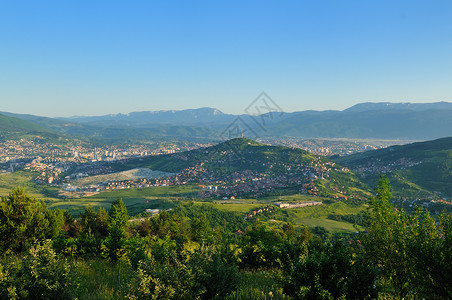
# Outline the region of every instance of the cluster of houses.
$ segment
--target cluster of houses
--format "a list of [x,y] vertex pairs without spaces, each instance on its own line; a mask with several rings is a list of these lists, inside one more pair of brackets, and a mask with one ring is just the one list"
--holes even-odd
[[355,167],[356,171],[363,173],[378,174],[391,172],[395,170],[401,170],[409,168],[423,163],[423,161],[413,161],[409,159],[403,157],[389,163],[387,162],[383,162],[379,159],[375,159],[369,160],[359,166]]
[[[295,188],[301,193],[317,195],[318,191],[315,185],[315,180],[328,178],[332,169],[338,170],[333,162],[324,162],[319,158],[309,162],[299,162],[293,163],[268,161],[258,162],[261,166],[255,170],[246,169],[233,172],[224,172],[221,168],[222,160],[216,162],[221,166],[214,168],[202,160],[197,163],[182,170],[175,175],[148,180],[144,179],[120,181],[110,181],[96,186],[84,187],[80,189],[94,189],[107,190],[137,188],[145,188],[153,186],[167,186],[191,184],[197,184],[205,187],[199,193],[199,197],[204,198],[208,198],[233,199],[237,197],[260,197],[268,195],[278,189],[285,188]],[[92,176],[95,171],[101,174],[109,173],[107,166],[99,162],[96,164],[92,164],[83,168],[84,173]],[[187,153],[181,153],[177,156],[182,160],[188,160]],[[347,172],[348,169],[339,171]],[[89,169],[91,165],[94,169]]]
[[258,217],[260,214],[267,213],[267,214],[273,212],[274,210],[273,206],[267,206],[262,208],[254,210],[253,210],[246,214],[246,215],[244,218],[245,220],[255,218],[253,217]]
[[302,149],[314,154],[327,156],[332,155],[348,155],[354,153],[383,148],[388,145],[385,143],[375,144],[371,144],[363,142],[351,141],[336,140],[320,139],[309,139],[287,138],[280,139],[270,138],[258,140],[266,144],[280,145],[296,149]]
[[0,145],[0,163],[6,163],[13,160],[22,159],[30,159],[37,156],[55,157],[64,156],[69,152],[69,148],[67,146],[55,145],[47,143],[40,142],[38,137],[36,137],[37,141],[27,139],[9,140],[3,141]]

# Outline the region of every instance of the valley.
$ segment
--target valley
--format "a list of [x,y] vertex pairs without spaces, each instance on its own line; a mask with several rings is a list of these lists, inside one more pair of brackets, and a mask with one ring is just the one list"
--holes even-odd
[[[362,152],[343,156],[337,155],[329,156],[324,153],[311,153],[294,146],[292,140],[282,141],[292,147],[265,144],[245,138],[237,138],[217,144],[203,144],[198,142],[115,145],[106,145],[92,148],[92,144],[75,140],[60,145],[23,139],[3,144],[4,149],[14,149],[6,155],[20,155],[2,163],[4,170],[0,178],[0,190],[6,194],[13,186],[22,186],[34,197],[45,199],[49,207],[64,209],[76,216],[88,205],[96,207],[108,207],[116,198],[122,198],[131,215],[146,215],[146,211],[152,209],[161,210],[175,208],[190,201],[199,205],[209,205],[223,211],[246,215],[248,211],[283,201],[293,203],[316,200],[324,203],[322,207],[302,208],[290,210],[280,209],[285,217],[268,219],[264,222],[277,227],[281,220],[290,221],[297,226],[306,225],[312,228],[319,226],[333,232],[356,232],[356,227],[343,219],[344,215],[356,215],[366,209],[367,201],[373,193],[372,189],[381,174],[387,174],[393,186],[394,203],[410,210],[417,206],[430,207],[432,212],[437,214],[445,209],[450,211],[447,168],[451,139],[444,139],[430,142],[409,144]],[[341,149],[354,149],[357,143],[344,140]],[[314,145],[325,145],[325,141],[305,140]],[[441,170],[442,174],[426,173],[426,170]],[[342,143],[336,140],[335,145]]]

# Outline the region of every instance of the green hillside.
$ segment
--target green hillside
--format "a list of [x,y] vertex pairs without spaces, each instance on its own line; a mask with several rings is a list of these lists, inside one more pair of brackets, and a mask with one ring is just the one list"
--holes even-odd
[[33,123],[13,117],[11,117],[0,114],[0,133],[2,134],[6,134],[14,132],[26,133],[39,132],[50,133],[51,131]]
[[144,158],[132,159],[125,162],[118,162],[117,167],[123,169],[142,167],[169,172],[178,172],[201,163],[205,163],[205,168],[211,169],[220,172],[232,172],[243,169],[251,169],[257,171],[262,171],[266,169],[262,162],[309,162],[313,161],[316,157],[308,152],[300,149],[293,149],[281,146],[271,146],[262,144],[246,138],[236,138],[211,147],[197,149],[180,153],[156,156],[152,156]]
[[341,199],[364,199],[368,194],[368,186],[364,184],[352,173],[323,156],[317,156],[301,149],[295,149],[287,147],[266,145],[244,138],[236,138],[214,146],[179,153],[133,159],[116,163],[112,166],[118,171],[142,167],[168,172],[178,173],[176,182],[180,183],[187,182],[210,185],[234,186],[241,190],[267,190],[268,193],[259,192],[255,193],[250,192],[248,196],[259,197],[265,195],[290,194],[301,192]]
[[340,163],[346,165],[359,172],[374,181],[377,173],[388,173],[393,182],[396,193],[398,188],[406,192],[424,193],[433,192],[438,192],[443,193],[450,197],[452,194],[452,138],[444,138],[426,142],[421,142],[400,146],[394,146],[378,150],[356,154],[336,159]]
[[[57,119],[26,114],[17,114],[6,112],[0,112],[4,117],[9,118],[16,119],[15,123],[19,124],[22,122],[26,123],[29,128],[38,128],[42,131],[53,132],[67,136],[72,136],[76,138],[102,144],[116,144],[140,142],[146,141],[150,139],[189,138],[214,138],[216,132],[212,129],[208,127],[167,125],[162,124],[144,128],[138,127],[133,127],[129,125],[120,123],[98,124],[86,124]],[[11,126],[6,132],[11,131],[16,126]]]
[[20,139],[32,140],[41,142],[47,142],[56,144],[67,143],[69,139],[68,137],[49,128],[44,127],[31,121],[29,121],[14,117],[0,114],[0,139],[11,139],[15,140]]

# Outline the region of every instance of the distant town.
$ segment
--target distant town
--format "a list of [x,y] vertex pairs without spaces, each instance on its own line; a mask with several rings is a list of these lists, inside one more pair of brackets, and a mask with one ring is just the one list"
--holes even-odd
[[[314,180],[327,178],[332,168],[337,169],[332,162],[323,163],[320,159],[311,163],[301,163],[263,162],[269,169],[285,171],[274,173],[247,170],[219,175],[203,166],[207,161],[202,161],[175,174],[163,173],[158,175],[146,176],[110,177],[99,182],[84,182],[80,179],[101,175],[117,174],[111,163],[113,162],[166,154],[180,153],[179,159],[183,161],[188,159],[183,152],[210,146],[215,143],[160,143],[94,146],[81,143],[51,143],[38,140],[20,139],[16,140],[5,140],[0,146],[0,173],[8,173],[22,170],[32,172],[36,183],[60,187],[60,197],[82,197],[105,190],[110,190],[193,184],[202,187],[197,196],[203,198],[235,199],[237,197],[262,197],[278,189],[297,187],[297,192],[316,196],[320,192],[314,184]],[[337,140],[301,140],[289,139],[266,139],[261,141],[270,145],[283,145],[294,149],[300,148],[321,156],[346,154],[385,147],[390,142],[364,142]],[[359,167],[359,172],[378,173],[409,167],[421,163],[401,159],[390,165],[379,165],[375,160]],[[336,186],[332,186],[328,188],[340,199],[347,199],[350,195]],[[336,171],[348,172],[347,167]]]

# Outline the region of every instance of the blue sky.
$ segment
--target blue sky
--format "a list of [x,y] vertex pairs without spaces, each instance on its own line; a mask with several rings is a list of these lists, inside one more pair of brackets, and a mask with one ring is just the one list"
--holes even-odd
[[94,115],[133,111],[214,107],[228,113],[241,113],[254,98],[265,90],[284,111],[342,109],[360,102],[423,102],[452,101],[452,1],[362,1],[288,1],[34,1],[5,1],[0,1],[0,110],[49,116]]

